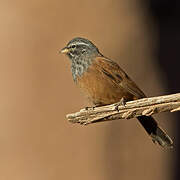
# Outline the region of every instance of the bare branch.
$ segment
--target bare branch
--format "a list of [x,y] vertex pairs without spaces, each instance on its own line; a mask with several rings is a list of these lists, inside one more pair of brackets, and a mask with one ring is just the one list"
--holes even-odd
[[71,114],[69,114],[66,116],[69,122],[74,123],[79,123],[85,125],[92,123],[98,122],[115,120],[122,119],[128,119],[144,115],[149,116],[158,113],[168,111],[172,112],[179,111],[180,111],[180,93],[175,94],[156,97],[139,99],[140,100],[130,101],[128,102],[124,105],[113,104],[105,106],[94,108],[82,109],[78,112]]

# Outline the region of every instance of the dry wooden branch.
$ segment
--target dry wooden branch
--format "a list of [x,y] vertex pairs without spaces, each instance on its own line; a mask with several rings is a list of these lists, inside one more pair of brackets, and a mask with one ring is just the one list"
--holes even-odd
[[105,106],[94,108],[88,108],[82,109],[78,112],[71,114],[69,114],[66,116],[69,122],[75,123],[79,123],[85,125],[92,123],[98,122],[115,120],[120,119],[128,119],[144,115],[149,116],[154,114],[157,113],[168,111],[172,112],[179,111],[180,111],[180,93],[175,94],[156,97],[149,98],[145,98],[133,101],[126,102],[126,104],[124,105],[113,104]]

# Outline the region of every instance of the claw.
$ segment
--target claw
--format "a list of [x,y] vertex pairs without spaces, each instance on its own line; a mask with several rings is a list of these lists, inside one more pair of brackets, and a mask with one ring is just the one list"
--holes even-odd
[[119,109],[118,108],[120,105],[125,106],[126,102],[124,98],[123,96],[119,102],[115,104],[115,110],[119,112]]
[[95,106],[91,106],[93,107],[85,107],[86,112],[87,111],[90,110],[94,110],[95,108]]

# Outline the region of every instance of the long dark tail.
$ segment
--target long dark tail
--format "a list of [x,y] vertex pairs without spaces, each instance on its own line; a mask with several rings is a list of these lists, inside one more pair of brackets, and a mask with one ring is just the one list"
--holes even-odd
[[141,124],[145,129],[148,134],[152,137],[152,141],[155,142],[159,142],[157,143],[163,147],[173,147],[173,142],[170,137],[166,134],[166,132],[161,129],[158,125],[156,121],[155,121],[153,117],[149,116],[141,116],[137,117],[137,118]]

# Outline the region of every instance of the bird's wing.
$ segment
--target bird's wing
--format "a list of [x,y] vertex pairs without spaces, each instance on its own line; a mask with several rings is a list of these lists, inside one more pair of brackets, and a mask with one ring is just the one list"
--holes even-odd
[[134,96],[135,96],[135,99],[137,99],[141,98],[146,97],[145,95],[138,87],[129,77],[120,67],[117,63],[107,58],[100,56],[102,57],[96,57],[97,65],[99,65],[99,68],[101,68],[103,73],[109,77],[117,84],[123,88],[127,91]]

